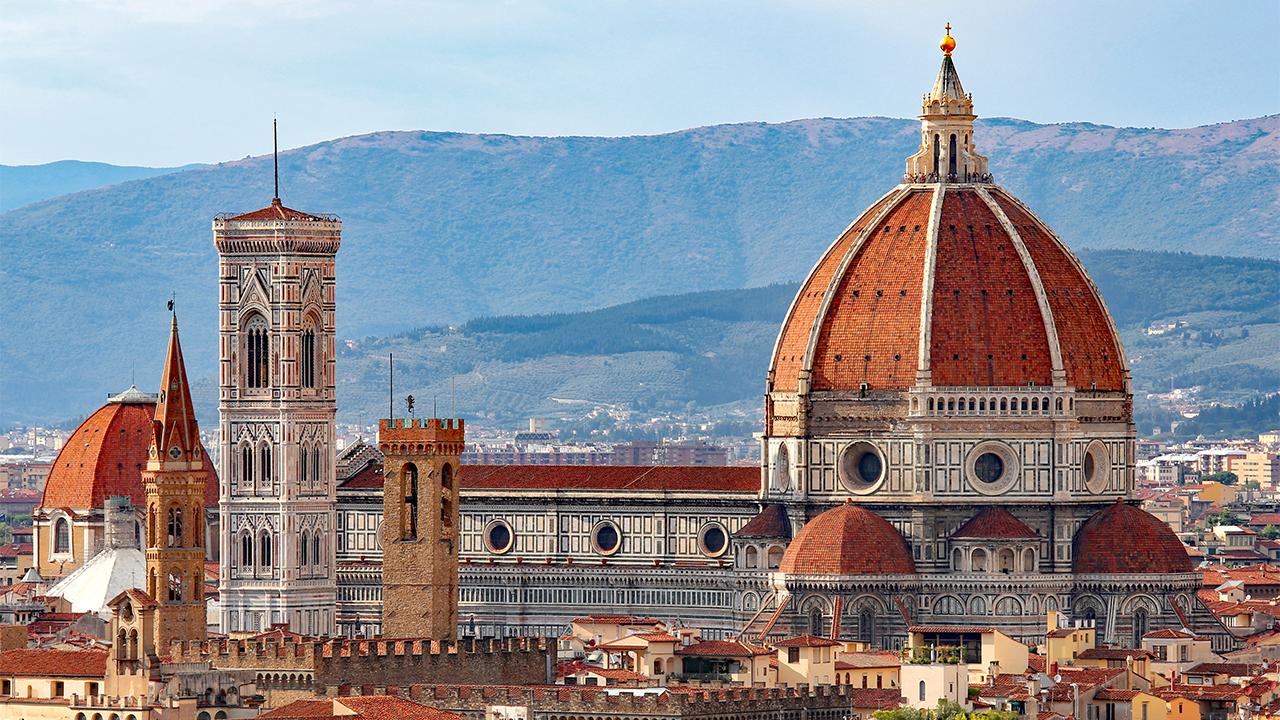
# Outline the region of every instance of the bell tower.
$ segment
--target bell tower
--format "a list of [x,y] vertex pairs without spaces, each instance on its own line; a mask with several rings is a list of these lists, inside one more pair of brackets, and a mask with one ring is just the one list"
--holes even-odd
[[332,635],[335,631],[336,572],[335,417],[335,270],[343,223],[335,216],[302,212],[283,205],[278,191],[268,207],[238,215],[221,215],[213,220],[214,243],[219,255],[219,294],[220,590],[222,632],[267,630],[272,624],[287,623],[292,631],[308,635]]
[[452,640],[456,638],[458,605],[459,464],[464,447],[464,424],[462,420],[433,418],[424,420],[384,419],[379,422],[378,446],[384,455],[384,520],[381,532],[383,552],[383,634],[388,637]]
[[209,473],[194,413],[179,340],[177,320],[174,314],[166,360],[158,396],[147,463],[142,475],[146,497],[146,548],[145,552],[147,592],[156,602],[154,635],[156,646],[164,651],[172,640],[198,640],[206,637],[204,518],[204,495]]

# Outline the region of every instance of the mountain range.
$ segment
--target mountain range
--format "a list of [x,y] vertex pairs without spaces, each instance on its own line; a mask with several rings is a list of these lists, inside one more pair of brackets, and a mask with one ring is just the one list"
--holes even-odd
[[[463,323],[481,317],[575,312],[664,294],[797,281],[846,223],[900,179],[902,159],[915,148],[917,123],[904,119],[858,118],[712,126],[656,136],[613,138],[547,138],[424,132],[385,132],[345,138],[284,152],[280,156],[282,195],[290,207],[342,215],[345,239],[339,257],[339,336],[351,347],[423,326]],[[262,157],[180,170],[44,199],[0,214],[0,421],[59,419],[91,410],[107,392],[158,376],[165,332],[164,301],[176,292],[190,372],[210,384],[214,367],[216,262],[209,223],[214,213],[261,208],[271,197],[271,158]],[[1114,128],[1088,124],[1042,125],[1004,118],[980,122],[977,138],[1000,182],[1036,209],[1074,249],[1136,248],[1272,258],[1278,255],[1280,115],[1185,130]],[[1168,284],[1210,282],[1202,277],[1167,277]]]

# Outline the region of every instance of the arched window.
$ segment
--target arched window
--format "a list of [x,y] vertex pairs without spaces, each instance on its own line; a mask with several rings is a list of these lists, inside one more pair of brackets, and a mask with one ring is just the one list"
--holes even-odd
[[168,509],[167,537],[166,541],[167,547],[180,547],[184,545],[183,540],[183,524],[182,509],[175,507]]
[[820,608],[815,606],[810,611],[808,617],[808,634],[820,637],[823,633],[823,623],[822,612]]
[[918,693],[918,698],[920,702],[926,701],[926,683],[923,679],[919,682]]
[[246,571],[251,571],[254,565],[253,554],[253,544],[251,536],[248,532],[241,533],[241,568]]
[[401,529],[400,535],[402,540],[416,540],[418,533],[418,472],[415,464],[407,462],[401,470],[403,483],[404,497],[402,506]]
[[318,354],[316,340],[317,333],[314,324],[309,321],[307,326],[303,330],[300,337],[299,359],[300,377],[302,388],[316,388],[316,369]]
[[933,167],[932,172],[935,174],[939,173],[940,169],[940,136],[935,133],[933,140]]
[[181,601],[183,598],[183,587],[181,574],[171,573],[167,577],[167,596],[169,601]]
[[1037,570],[1034,549],[1030,548],[1026,548],[1023,552],[1023,563],[1022,570],[1025,572],[1034,572]]
[[320,482],[322,465],[321,464],[321,454],[319,446],[314,446],[311,451],[312,455],[312,464],[311,462],[312,475],[311,479],[314,486],[319,486]]
[[55,521],[54,530],[54,553],[71,553],[71,533],[70,522],[65,518],[59,518]]
[[299,561],[300,567],[305,568],[309,563],[308,557],[309,549],[309,536],[310,534],[307,530],[303,530],[299,537]]
[[313,562],[318,568],[322,568],[326,565],[325,558],[324,546],[321,532],[317,531],[313,536],[312,541],[312,551]]
[[955,548],[952,553],[952,571],[959,571],[963,570],[963,551],[959,548]]
[[754,546],[748,546],[745,551],[745,568],[754,569],[759,567],[759,554],[757,550]]
[[453,489],[453,471],[450,464],[447,463],[443,465],[441,472],[441,484],[444,489]]
[[770,547],[767,552],[767,569],[772,570],[776,570],[779,568],[783,554],[783,550],[781,546],[774,545]]
[[1141,647],[1143,637],[1147,634],[1148,628],[1148,614],[1146,609],[1142,608],[1137,608],[1133,614],[1133,643],[1130,647]]
[[120,628],[118,632],[115,650],[116,659],[119,661],[124,661],[128,659],[127,650],[127,632],[125,628]]
[[140,657],[139,653],[138,634],[137,629],[131,629],[129,636],[129,658],[132,660],[138,660]]
[[260,535],[259,540],[259,564],[265,570],[269,570],[272,563],[272,539],[270,533],[264,530]]
[[859,640],[870,645],[875,642],[875,632],[874,613],[873,609],[869,607],[865,607],[859,612],[858,627],[858,636]]
[[986,572],[987,568],[987,554],[985,550],[979,548],[972,550],[970,557],[970,569],[975,572]]
[[254,482],[253,473],[253,453],[250,444],[246,442],[241,444],[240,463],[240,487],[245,488],[252,487]]
[[948,171],[950,175],[957,175],[957,138],[955,134],[951,134],[949,142],[949,167]]
[[300,483],[306,483],[311,481],[311,477],[309,469],[310,451],[306,446],[301,446],[299,453],[300,468],[299,477]]
[[272,457],[271,446],[267,443],[263,443],[260,448],[259,455],[259,470],[257,475],[258,479],[265,487],[269,488],[271,484],[272,474]]
[[1005,574],[1011,574],[1014,570],[1015,556],[1013,550],[1008,548],[1004,548],[999,551],[997,556],[998,560],[998,571]]
[[246,387],[254,389],[261,389],[269,386],[269,333],[266,321],[262,316],[254,314],[244,325],[244,356],[246,360],[245,373],[245,381]]

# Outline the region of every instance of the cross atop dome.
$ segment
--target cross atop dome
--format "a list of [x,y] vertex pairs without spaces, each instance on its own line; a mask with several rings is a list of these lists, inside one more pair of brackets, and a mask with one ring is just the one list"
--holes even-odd
[[976,118],[973,112],[972,96],[964,91],[952,58],[957,43],[950,33],[952,27],[947,22],[946,33],[939,46],[943,53],[943,61],[931,90],[923,97],[920,118],[922,125],[921,143],[918,152],[907,159],[904,182],[991,182],[986,158],[975,151],[973,140],[973,122]]

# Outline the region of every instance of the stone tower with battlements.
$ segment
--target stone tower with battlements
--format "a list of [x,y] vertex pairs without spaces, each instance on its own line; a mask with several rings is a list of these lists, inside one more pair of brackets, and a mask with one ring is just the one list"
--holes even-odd
[[381,532],[383,555],[383,632],[386,637],[454,640],[457,629],[458,586],[459,464],[464,445],[464,425],[462,419],[433,419],[419,420],[380,420],[378,442],[384,457],[384,520]]
[[158,393],[147,463],[142,475],[145,484],[146,526],[145,554],[147,591],[157,603],[154,614],[154,635],[158,647],[165,648],[173,640],[200,640],[206,637],[204,518],[204,495],[209,473],[194,412],[179,339],[177,321],[174,315],[163,374]]
[[323,636],[335,631],[335,345],[335,259],[341,240],[341,221],[334,216],[309,214],[285,207],[277,196],[267,208],[239,215],[220,216],[213,221],[214,242],[219,255],[220,493],[219,497],[221,630],[225,631],[262,631],[277,623],[287,623],[294,632]]

